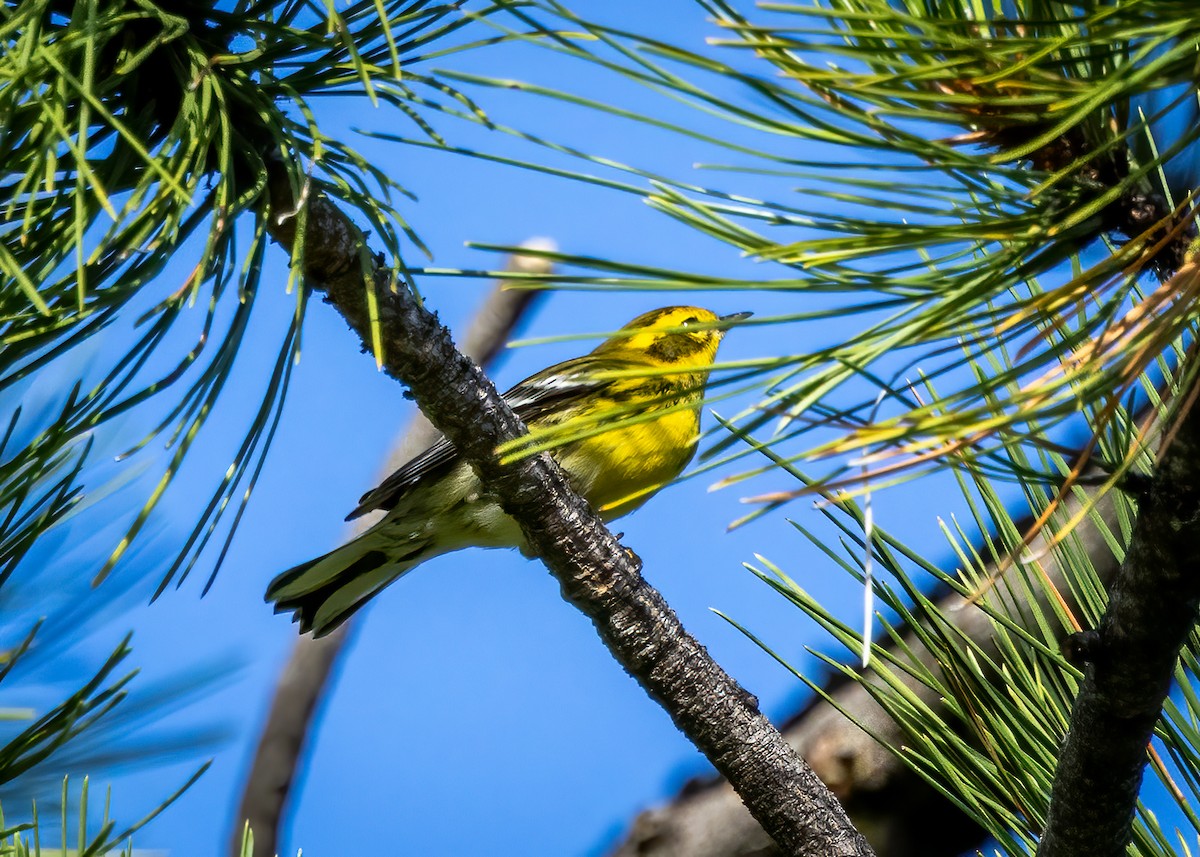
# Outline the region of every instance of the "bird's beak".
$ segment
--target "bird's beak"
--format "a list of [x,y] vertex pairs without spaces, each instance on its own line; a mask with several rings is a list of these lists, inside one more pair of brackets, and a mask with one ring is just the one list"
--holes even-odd
[[718,318],[721,330],[727,330],[735,324],[751,317],[753,313],[748,311],[744,311],[721,316]]

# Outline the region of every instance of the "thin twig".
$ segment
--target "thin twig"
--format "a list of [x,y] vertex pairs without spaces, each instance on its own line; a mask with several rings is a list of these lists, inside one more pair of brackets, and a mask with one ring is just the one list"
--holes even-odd
[[[359,614],[319,640],[307,634],[297,637],[278,683],[242,793],[231,842],[231,857],[242,857],[243,824],[248,820],[254,835],[253,857],[273,857],[280,852],[285,816],[297,770],[314,725],[315,713],[326,691],[336,663],[358,622],[366,614]],[[502,279],[476,313],[463,340],[463,353],[484,367],[492,363],[542,292],[528,289],[512,289]],[[383,477],[436,441],[438,432],[419,411],[389,452],[382,470]],[[509,260],[508,271],[549,274],[552,266],[544,257],[516,255]],[[347,530],[347,538],[352,538],[375,522],[370,516],[356,520]],[[522,245],[535,249],[554,249],[545,239],[534,239]]]

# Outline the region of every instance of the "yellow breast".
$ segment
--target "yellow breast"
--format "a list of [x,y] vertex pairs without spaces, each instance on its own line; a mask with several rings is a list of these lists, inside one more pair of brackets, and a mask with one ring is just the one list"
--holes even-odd
[[563,448],[558,456],[574,487],[608,521],[634,510],[681,473],[695,452],[700,422],[698,406],[668,412],[653,420],[625,426],[571,444]]

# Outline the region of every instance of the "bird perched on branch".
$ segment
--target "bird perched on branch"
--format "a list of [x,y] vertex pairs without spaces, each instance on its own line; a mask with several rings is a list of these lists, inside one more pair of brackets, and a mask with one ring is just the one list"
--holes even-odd
[[[680,474],[696,450],[704,389],[720,342],[727,330],[750,313],[719,316],[703,308],[677,305],[642,314],[588,354],[546,368],[513,387],[503,397],[530,430],[517,449],[534,450],[547,446],[567,475],[572,486],[608,522],[633,510]],[[362,497],[347,521],[380,509],[386,513],[376,524],[342,547],[278,575],[267,588],[266,599],[275,602],[275,612],[293,611],[302,631],[321,636],[335,628],[383,588],[425,560],[469,546],[526,548],[520,528],[487,492],[473,469],[443,437]]]

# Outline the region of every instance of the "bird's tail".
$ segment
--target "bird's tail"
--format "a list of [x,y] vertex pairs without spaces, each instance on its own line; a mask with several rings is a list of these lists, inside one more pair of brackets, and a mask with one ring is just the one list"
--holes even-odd
[[275,613],[293,611],[302,632],[312,631],[315,638],[323,636],[339,626],[375,594],[434,553],[431,540],[417,541],[404,545],[402,551],[397,551],[395,543],[374,533],[368,533],[320,557],[287,570],[276,577],[268,587],[264,600],[275,602]]

